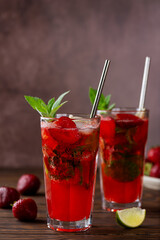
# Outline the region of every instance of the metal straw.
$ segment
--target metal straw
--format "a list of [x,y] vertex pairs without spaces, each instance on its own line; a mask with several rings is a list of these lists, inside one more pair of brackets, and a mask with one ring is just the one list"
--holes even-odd
[[142,83],[140,98],[139,105],[139,110],[143,110],[144,108],[145,97],[146,93],[147,83],[149,71],[150,63],[150,58],[148,57],[146,57],[144,69],[144,71]]
[[105,60],[104,66],[103,69],[100,80],[97,91],[95,99],[93,105],[91,112],[90,117],[91,118],[95,117],[99,102],[100,98],[102,92],[106,77],[106,73],[107,74],[110,62],[110,60]]

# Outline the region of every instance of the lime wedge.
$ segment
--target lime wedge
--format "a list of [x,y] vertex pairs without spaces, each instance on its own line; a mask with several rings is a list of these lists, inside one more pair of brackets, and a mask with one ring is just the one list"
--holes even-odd
[[116,219],[119,224],[124,227],[131,228],[135,228],[141,225],[143,222],[145,218],[146,215],[146,211],[147,210],[136,207],[132,207],[134,208],[130,208],[122,210],[117,210],[116,215]]

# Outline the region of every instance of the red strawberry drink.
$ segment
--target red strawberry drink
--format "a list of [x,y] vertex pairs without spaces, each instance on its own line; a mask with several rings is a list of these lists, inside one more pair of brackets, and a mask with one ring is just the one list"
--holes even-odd
[[111,111],[98,111],[101,115],[100,138],[101,179],[102,202],[103,208],[109,211],[114,211],[118,209],[124,209],[122,208],[137,206],[135,207],[141,206],[142,188],[143,179],[144,161],[144,151],[147,138],[148,126],[148,111],[139,111],[135,109],[114,109]]
[[46,199],[48,214],[48,226],[58,231],[79,231],[88,229],[91,225],[91,213],[93,201],[94,190],[96,171],[96,156],[98,147],[100,118],[96,116],[96,117],[92,119],[84,117],[73,117],[73,115],[63,115],[58,114],[55,118],[49,118],[41,117],[41,126],[42,146],[44,165],[45,185]]

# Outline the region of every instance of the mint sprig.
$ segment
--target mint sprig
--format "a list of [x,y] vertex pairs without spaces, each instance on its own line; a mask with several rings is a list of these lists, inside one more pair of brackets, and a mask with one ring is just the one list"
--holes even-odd
[[110,161],[112,162],[108,165],[108,163],[106,163],[104,170],[105,174],[118,181],[119,182],[128,182],[132,181],[139,176],[140,172],[140,170],[138,166],[134,161],[130,161],[130,159],[125,158],[123,159],[124,158],[117,160]]
[[[111,95],[106,96],[106,98],[102,93],[99,101],[98,110],[112,110],[115,106],[115,104],[114,103],[110,105],[110,103]],[[97,90],[94,89],[90,87],[89,90],[89,97],[92,104],[93,104],[96,96]]]
[[26,95],[24,96],[26,100],[34,110],[38,111],[39,114],[44,117],[55,117],[57,110],[68,101],[62,102],[62,100],[65,95],[69,93],[69,91],[68,91],[62,94],[55,100],[55,98],[50,99],[47,104],[41,99],[37,97],[27,96]]

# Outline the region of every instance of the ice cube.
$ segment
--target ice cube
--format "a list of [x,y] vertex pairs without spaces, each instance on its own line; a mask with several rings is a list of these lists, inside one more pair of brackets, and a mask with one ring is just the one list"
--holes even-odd
[[86,128],[88,127],[79,129],[79,132],[83,134],[84,135],[88,135],[92,134],[92,133],[94,129],[95,128]]
[[53,122],[49,121],[41,121],[41,128],[54,128],[55,127],[54,120]]

